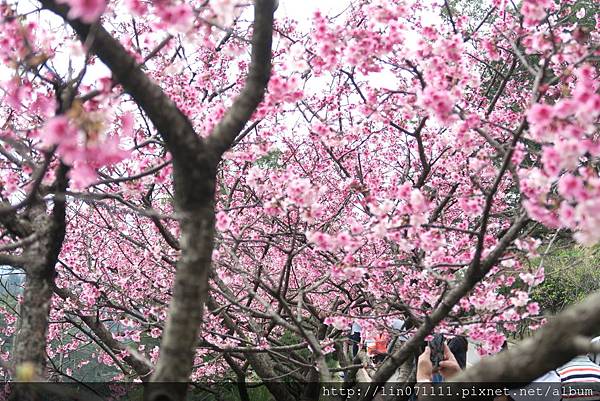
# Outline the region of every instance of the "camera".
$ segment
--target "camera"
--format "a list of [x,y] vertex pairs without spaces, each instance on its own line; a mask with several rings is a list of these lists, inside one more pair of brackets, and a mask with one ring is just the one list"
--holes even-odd
[[435,372],[439,369],[440,362],[444,360],[444,345],[445,339],[443,334],[435,334],[433,338],[429,343],[430,353],[430,359],[432,363]]

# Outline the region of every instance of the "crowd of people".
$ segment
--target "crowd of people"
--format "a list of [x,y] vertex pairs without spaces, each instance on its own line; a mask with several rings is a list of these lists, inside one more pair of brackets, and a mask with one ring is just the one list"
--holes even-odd
[[399,342],[403,342],[407,340],[405,322],[403,319],[397,318],[391,321],[391,333],[384,329],[380,330],[365,337],[362,336],[362,328],[356,320],[352,324],[349,338],[352,345],[352,358],[356,357],[361,348],[365,350],[369,360],[373,365],[377,365],[383,361],[385,357],[394,347]]
[[[437,338],[441,339],[440,356],[434,356],[430,345],[425,344],[416,362],[416,383],[436,383],[448,381],[467,367],[467,357],[469,346],[469,340],[464,336],[453,336],[446,340],[442,335]],[[363,338],[361,325],[357,322],[353,322],[349,338],[352,344],[352,355],[354,359],[362,349],[366,352],[368,362],[374,368],[384,361],[386,357],[395,347],[400,345],[407,340],[407,333],[404,320],[396,318],[392,323],[391,336],[386,329],[370,334]],[[552,383],[559,385],[571,385],[575,383],[598,383],[596,389],[600,387],[600,353],[591,353],[577,356],[558,368],[547,372],[532,382],[529,387],[533,388],[537,385]],[[546,395],[537,398],[533,396],[520,397],[518,392],[514,395],[497,397],[494,401],[536,401],[540,400],[555,401],[567,399],[577,401],[600,400],[600,394],[595,389],[593,394],[577,395],[566,397],[562,392],[560,396]],[[592,344],[600,345],[600,336],[592,339]],[[501,352],[508,348],[506,341]],[[430,344],[435,343],[435,338]]]

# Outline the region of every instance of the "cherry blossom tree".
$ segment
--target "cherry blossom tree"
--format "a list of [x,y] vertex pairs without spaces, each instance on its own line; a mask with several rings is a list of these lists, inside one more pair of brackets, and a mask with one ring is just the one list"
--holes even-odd
[[[544,280],[544,251],[562,231],[588,246],[600,240],[598,154],[600,23],[597,1],[490,1],[473,13],[461,2],[420,2],[412,0],[347,1],[345,10],[333,16],[317,12],[308,25],[276,12],[275,0],[256,0],[251,4],[229,0],[170,1],[41,0],[37,2],[3,1],[1,7],[2,104],[0,109],[1,263],[25,274],[24,288],[0,309],[3,371],[6,378],[80,380],[78,373],[88,364],[107,367],[111,380],[161,382],[236,381],[241,399],[249,399],[247,382],[262,381],[276,400],[318,399],[319,385],[343,374],[346,387],[355,386],[362,360],[351,357],[346,337],[353,320],[361,324],[364,336],[391,330],[394,319],[404,319],[410,340],[393,349],[369,380],[383,384],[414,356],[431,331],[469,335],[483,355],[497,352],[508,335],[524,324],[536,331],[546,321],[529,293]],[[540,329],[539,337],[552,331],[568,336],[560,352],[544,360],[538,350],[550,341],[523,344],[531,358],[517,365],[507,357],[488,360],[488,366],[464,377],[489,380],[519,377],[531,380],[583,350],[581,338],[600,330],[598,303],[595,297]],[[185,386],[173,392],[154,392],[149,399],[183,399]],[[74,363],[74,355],[85,350],[87,357]],[[410,382],[409,371],[399,379]]]

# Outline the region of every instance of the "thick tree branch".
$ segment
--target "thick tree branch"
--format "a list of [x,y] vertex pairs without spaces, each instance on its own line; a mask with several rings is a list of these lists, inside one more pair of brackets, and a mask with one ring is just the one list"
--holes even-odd
[[5,265],[13,267],[23,268],[24,269],[27,265],[29,262],[27,259],[21,256],[17,256],[8,254],[0,254],[0,265]]
[[54,150],[45,153],[44,157],[44,161],[40,167],[36,171],[32,180],[31,188],[23,200],[14,205],[10,205],[0,204],[0,217],[5,216],[16,213],[20,209],[30,204],[38,193],[38,191],[42,183],[44,177],[49,167],[52,160],[54,154]]
[[[99,24],[89,25],[67,17],[69,8],[50,0],[39,0],[43,6],[61,16],[90,48],[112,71],[115,81],[120,83],[146,113],[166,142],[166,146],[173,155],[175,202],[180,216],[181,238],[179,244],[182,251],[177,270],[171,302],[161,345],[161,354],[151,381],[187,382],[192,369],[204,305],[208,292],[208,274],[210,269],[214,236],[214,196],[217,164],[221,154],[229,148],[261,101],[270,76],[273,15],[276,5],[274,0],[256,0],[252,55],[249,75],[241,93],[209,139],[209,147],[196,135],[190,121],[165,94],[158,85],[151,81],[124,47]],[[185,394],[185,385],[178,393],[163,394],[158,392],[150,395],[149,399],[182,399]]]
[[[212,258],[214,238],[214,199],[216,176],[216,167],[221,154],[227,150],[261,101],[270,74],[273,13],[275,8],[274,0],[256,0],[255,5],[255,26],[253,38],[252,63],[245,87],[208,141],[209,146],[203,150],[203,155],[180,159],[174,153],[174,176],[175,198],[178,210],[183,217],[180,221],[181,237],[179,242],[182,251],[178,266],[161,346],[161,353],[151,380],[157,382],[186,382],[192,370],[200,327],[202,322],[204,305],[209,291],[208,281]],[[148,399],[154,400],[162,399],[181,400],[185,395],[185,385],[175,392],[154,391]]]
[[252,41],[252,52],[250,68],[244,88],[221,120],[216,126],[208,139],[209,147],[220,155],[228,150],[244,127],[262,100],[270,78],[271,68],[271,57],[273,22],[273,15],[276,5],[275,0],[255,0],[254,17],[254,31]]
[[61,163],[57,169],[55,185],[57,195],[51,215],[48,216],[46,203],[36,196],[33,200],[28,211],[28,217],[32,221],[31,234],[40,233],[38,240],[24,248],[23,255],[28,261],[28,265],[24,267],[27,272],[21,305],[21,318],[19,322],[19,328],[15,341],[15,351],[13,355],[13,363],[17,367],[24,364],[32,364],[35,368],[35,377],[43,377],[46,363],[46,338],[54,278],[56,273],[55,268],[64,240],[66,227],[66,211],[64,193],[68,185],[67,173],[69,168]]

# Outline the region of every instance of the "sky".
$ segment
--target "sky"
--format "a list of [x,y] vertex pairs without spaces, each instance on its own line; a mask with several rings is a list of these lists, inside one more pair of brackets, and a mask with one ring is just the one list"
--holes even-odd
[[296,19],[300,22],[307,21],[311,18],[315,11],[319,10],[328,15],[342,11],[348,4],[350,0],[279,0],[279,7],[277,11],[277,16],[281,15]]
[[[275,17],[287,17],[295,19],[302,25],[304,23],[308,25],[311,23],[312,17],[315,11],[320,10],[325,14],[332,15],[337,14],[346,8],[351,0],[279,0],[279,6]],[[39,5],[36,0],[20,0],[16,2],[20,13],[27,13],[36,9]],[[50,23],[54,26],[62,24],[61,20],[52,16],[48,12],[44,16],[44,23]],[[3,70],[0,65],[0,76],[5,79],[0,80],[5,81],[7,72]]]

